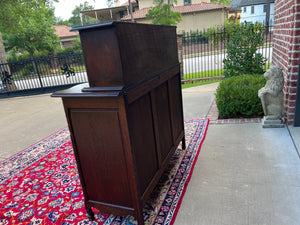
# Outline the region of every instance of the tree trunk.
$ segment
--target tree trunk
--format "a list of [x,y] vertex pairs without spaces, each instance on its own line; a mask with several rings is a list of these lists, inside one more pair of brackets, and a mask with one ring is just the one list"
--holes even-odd
[[129,8],[131,17],[131,22],[134,22],[133,13],[132,5],[131,0],[128,0],[129,4]]
[[3,85],[5,85],[8,91],[18,90],[16,89],[18,89],[15,84],[13,79],[12,81],[12,79],[7,82],[4,82],[4,79],[6,75],[11,75],[11,72],[8,64],[7,63],[7,59],[5,50],[4,46],[1,31],[0,33],[0,68],[0,77],[2,81]]

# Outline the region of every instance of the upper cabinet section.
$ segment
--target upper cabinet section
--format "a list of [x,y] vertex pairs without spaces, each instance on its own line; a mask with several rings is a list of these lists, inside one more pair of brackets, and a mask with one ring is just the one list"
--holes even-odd
[[122,86],[128,88],[134,87],[138,84],[152,79],[159,74],[167,69],[171,68],[178,65],[177,42],[176,27],[120,22],[111,22],[113,23],[100,24],[77,28],[75,29],[79,30],[87,72],[90,87],[97,87]]

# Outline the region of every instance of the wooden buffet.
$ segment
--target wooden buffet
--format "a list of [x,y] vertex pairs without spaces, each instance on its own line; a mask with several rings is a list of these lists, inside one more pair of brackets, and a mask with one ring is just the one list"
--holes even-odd
[[101,211],[118,215],[133,215],[137,220],[139,224],[144,224],[142,209],[149,196],[160,178],[170,159],[180,142],[185,149],[184,128],[180,74],[180,67],[178,61],[176,27],[116,22],[78,28],[81,39],[89,83],[81,84],[67,90],[54,93],[52,97],[62,97],[64,107],[69,127],[80,179],[85,200],[85,207],[90,219],[95,219],[91,208],[94,207]]

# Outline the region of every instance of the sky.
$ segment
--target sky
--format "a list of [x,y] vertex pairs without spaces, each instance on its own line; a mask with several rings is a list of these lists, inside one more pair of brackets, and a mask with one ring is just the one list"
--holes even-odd
[[[106,2],[106,0],[59,0],[59,2],[58,3],[54,2],[53,5],[55,8],[55,16],[63,18],[63,20],[67,20],[68,19],[72,16],[72,12],[75,8],[78,5],[82,4],[86,1],[96,9],[105,8],[107,7]],[[127,0],[121,0],[121,3],[123,3]]]

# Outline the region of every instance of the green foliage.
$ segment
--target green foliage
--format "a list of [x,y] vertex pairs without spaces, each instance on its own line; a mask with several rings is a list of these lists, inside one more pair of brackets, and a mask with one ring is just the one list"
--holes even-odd
[[229,39],[241,25],[238,21],[232,21],[226,20],[225,24],[223,25],[215,25],[214,27],[210,28],[202,33],[202,35],[208,39],[211,45],[215,47],[221,42],[225,42],[229,41]]
[[243,75],[235,77],[232,77],[222,80],[216,92],[216,102],[218,109],[220,118],[233,118],[244,117],[263,116],[263,111],[261,102],[258,96],[258,90],[264,86],[266,82],[263,75],[255,75]]
[[35,72],[35,69],[33,64],[28,64],[24,67],[23,72],[24,75],[29,75]]
[[80,38],[77,38],[72,41],[73,46],[67,47],[68,48],[63,48],[59,49],[56,53],[57,56],[69,55],[70,54],[82,53],[82,48],[80,40]]
[[224,70],[222,69],[218,69],[214,70],[201,71],[197,72],[189,73],[184,74],[183,79],[186,80],[202,78],[214,78],[215,76],[216,80],[218,76],[219,77],[223,76]]
[[32,57],[36,51],[45,52],[49,54],[53,54],[55,50],[59,47],[59,40],[56,34],[54,34],[54,29],[51,27],[53,23],[54,18],[54,14],[52,9],[48,9],[46,5],[41,5],[35,9],[31,12],[31,16],[25,17],[20,18],[19,23],[19,31],[14,34],[7,34],[3,36],[4,41],[6,49],[7,50],[19,49],[23,51],[27,51]]
[[[82,11],[93,10],[94,8],[93,6],[89,5],[87,1],[86,0],[83,4],[77,5],[73,11],[72,12],[72,16],[68,21],[71,27],[75,27],[82,26],[81,20],[80,17],[80,11]],[[99,22],[96,19],[89,17],[85,15],[82,15],[82,19],[84,24],[90,24]]]
[[[176,25],[181,21],[182,21],[181,13],[180,12],[176,12],[171,10],[171,6],[168,4],[164,4],[164,1],[162,0],[154,0],[154,3],[156,6],[149,10],[145,17],[148,19],[153,19],[152,23],[154,24],[165,25]],[[175,1],[174,1],[175,3],[177,2]]]
[[45,58],[53,56],[54,55],[49,55],[49,53],[45,51],[43,52],[37,52],[39,51],[34,52],[33,56],[32,56],[26,51],[24,51],[21,55],[18,51],[14,50],[11,50],[13,51],[10,51],[8,56],[7,57],[7,61],[10,63],[21,61],[31,60],[32,58],[32,57],[36,59],[39,58]]
[[237,76],[243,74],[263,74],[263,67],[265,64],[266,60],[261,53],[257,53],[258,48],[263,45],[263,36],[265,29],[263,25],[259,23],[253,24],[245,22],[237,26],[235,30],[230,35],[229,40],[226,44],[227,52],[227,57],[223,60],[225,72],[225,77]]
[[53,25],[57,25],[55,26],[60,25],[71,26],[68,20],[63,20],[63,18],[59,17],[55,17],[55,21],[54,21]]
[[113,0],[106,0],[106,4],[109,8],[112,7],[113,7]]
[[45,5],[50,8],[51,6],[51,2],[54,1],[58,1],[56,0],[0,0],[0,31],[6,33],[13,33],[18,32],[21,27],[21,24],[19,24],[20,19],[27,17],[31,17],[32,13],[35,9],[38,9],[41,5]]
[[[80,40],[80,38],[77,38],[73,40],[73,45],[72,47],[62,48],[58,48],[58,50],[53,54],[57,56],[62,56],[79,53],[82,53],[82,48]],[[15,49],[11,51],[10,51],[8,56],[7,59],[9,63],[21,61],[30,60],[31,58],[30,54],[26,51],[25,51],[21,54]],[[48,52],[40,52],[36,51],[33,55],[34,58],[47,58],[51,55],[48,54]]]
[[222,3],[227,5],[231,3],[233,0],[211,0],[211,2],[221,4]]
[[206,43],[208,39],[203,34],[203,32],[202,32],[197,29],[196,31],[189,30],[191,31],[189,32],[182,31],[181,33],[183,36],[182,42],[185,43],[189,42],[193,42],[200,43],[198,42],[205,43]]

